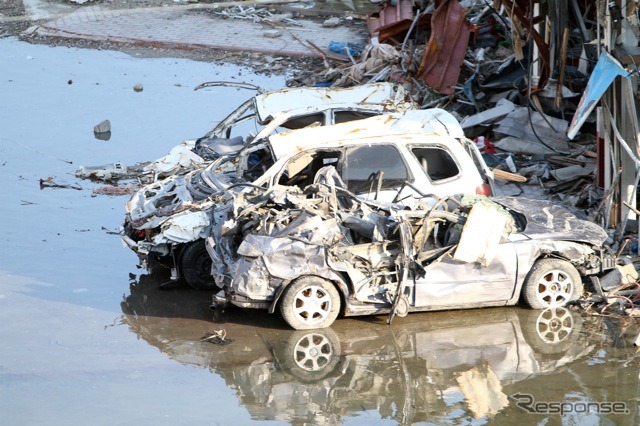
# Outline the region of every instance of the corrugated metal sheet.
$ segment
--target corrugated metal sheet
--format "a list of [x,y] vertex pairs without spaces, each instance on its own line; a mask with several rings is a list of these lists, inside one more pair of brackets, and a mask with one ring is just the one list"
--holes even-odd
[[399,34],[406,33],[414,19],[413,6],[412,0],[399,0],[396,6],[391,6],[390,4],[386,4],[379,14],[370,16],[367,22],[370,36],[373,38],[377,37],[380,42]]
[[455,0],[450,0],[442,3],[433,13],[431,22],[432,28],[430,39],[426,46],[418,73],[421,79],[433,89],[443,94],[454,94],[454,87],[458,82],[460,71],[468,46],[470,31],[469,23],[466,18],[466,10]]

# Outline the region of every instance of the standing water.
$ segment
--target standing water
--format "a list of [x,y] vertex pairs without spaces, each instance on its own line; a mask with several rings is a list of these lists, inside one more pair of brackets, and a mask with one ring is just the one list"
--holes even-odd
[[[279,316],[231,308],[215,315],[208,310],[210,294],[175,285],[159,289],[168,277],[149,275],[137,267],[137,256],[122,246],[115,232],[122,222],[126,197],[90,196],[99,184],[74,178],[78,167],[118,162],[128,165],[161,157],[182,140],[200,136],[254,92],[225,86],[195,92],[192,87],[211,80],[255,83],[265,89],[283,88],[283,78],[258,76],[249,70],[180,59],[141,59],[117,52],[37,46],[6,38],[0,41],[0,176],[2,184],[0,286],[0,423],[27,425],[107,425],[244,424],[252,422],[330,424],[638,424],[639,356],[632,343],[638,326],[614,318],[582,316],[566,310],[540,311],[512,308],[413,314],[386,325],[386,316],[338,320],[329,330],[291,331]],[[109,140],[95,139],[92,127],[107,118],[112,126]],[[40,188],[40,180],[48,179],[67,188]]]

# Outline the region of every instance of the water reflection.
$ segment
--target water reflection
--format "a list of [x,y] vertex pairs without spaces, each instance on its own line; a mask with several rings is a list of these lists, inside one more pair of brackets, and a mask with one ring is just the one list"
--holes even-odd
[[[366,412],[377,412],[380,417],[402,423],[450,421],[456,423],[484,422],[490,420],[541,421],[550,414],[531,414],[514,404],[513,394],[526,392],[545,402],[550,394],[559,401],[571,400],[606,401],[609,397],[607,389],[595,390],[597,383],[586,385],[619,367],[598,360],[603,354],[603,347],[611,348],[607,336],[599,329],[594,339],[594,326],[589,319],[563,308],[543,311],[523,309],[483,309],[464,311],[413,314],[387,327],[382,317],[338,320],[331,329],[296,331],[288,329],[279,316],[232,308],[215,318],[207,309],[208,295],[184,289],[158,291],[155,282],[142,279],[131,285],[131,294],[122,301],[124,319],[139,336],[179,362],[203,366],[223,377],[228,387],[235,390],[240,401],[255,420],[278,420],[296,423],[336,424]],[[203,335],[222,328],[233,342],[227,345],[216,345],[198,341]],[[618,395],[622,400],[636,394],[638,381],[635,377],[624,395]],[[574,413],[575,420],[600,423],[601,417]],[[632,425],[637,412],[636,402],[630,401],[628,419]],[[628,353],[627,365],[637,363],[637,355]],[[576,373],[588,364],[593,370]]]

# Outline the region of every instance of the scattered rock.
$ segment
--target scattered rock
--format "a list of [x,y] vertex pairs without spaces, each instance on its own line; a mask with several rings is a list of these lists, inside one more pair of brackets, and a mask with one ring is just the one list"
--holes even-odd
[[109,120],[105,120],[98,124],[99,125],[94,126],[94,133],[97,134],[107,133],[111,131],[111,125]]
[[73,83],[73,82],[70,78],[70,81],[69,79],[67,83],[70,85],[74,84]]
[[34,34],[37,31],[38,27],[37,25],[33,25],[35,26],[31,26],[24,31],[23,32],[22,34],[25,35],[25,36]]
[[330,28],[337,27],[341,25],[341,19],[338,17],[333,17],[324,21],[322,25],[323,27]]
[[268,38],[275,38],[280,37],[282,36],[282,32],[278,30],[266,30],[268,31],[264,31],[263,35]]
[[136,92],[142,92],[143,90],[143,85],[140,83],[138,83],[133,86],[133,90]]

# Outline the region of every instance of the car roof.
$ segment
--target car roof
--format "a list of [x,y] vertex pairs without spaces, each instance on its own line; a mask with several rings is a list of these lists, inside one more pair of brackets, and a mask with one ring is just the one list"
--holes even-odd
[[376,105],[390,101],[397,103],[405,100],[405,91],[401,86],[391,83],[374,83],[345,88],[321,87],[305,87],[284,89],[257,95],[254,99],[256,111],[260,122],[265,122],[277,114],[284,113],[294,110],[325,110],[332,105],[339,105],[345,107],[371,104]]
[[283,132],[269,137],[269,143],[276,158],[280,158],[289,153],[326,145],[330,142],[343,141],[351,141],[389,135],[394,136],[416,134],[424,136],[436,136],[460,139],[465,137],[462,128],[453,115],[442,109],[434,108],[425,110],[412,110],[384,115],[327,126],[317,126]]

